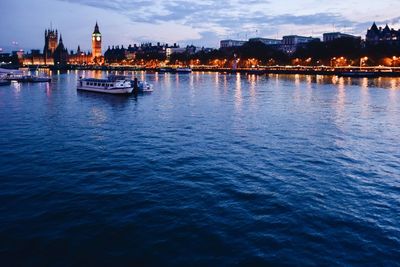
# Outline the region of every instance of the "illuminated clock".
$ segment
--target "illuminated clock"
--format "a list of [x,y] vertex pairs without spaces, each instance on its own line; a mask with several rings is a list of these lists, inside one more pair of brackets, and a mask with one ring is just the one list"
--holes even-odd
[[95,37],[92,37],[92,40],[95,41]]
[[102,40],[101,39],[98,35],[97,40],[98,41]]

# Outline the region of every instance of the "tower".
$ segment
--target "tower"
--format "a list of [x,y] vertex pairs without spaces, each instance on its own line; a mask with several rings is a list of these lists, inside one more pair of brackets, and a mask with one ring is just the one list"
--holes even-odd
[[93,59],[97,58],[102,56],[101,45],[102,41],[102,37],[100,32],[99,29],[97,22],[96,23],[93,34],[92,35],[92,55]]
[[58,45],[58,31],[51,28],[47,30],[45,30],[45,43],[44,50],[43,52],[46,57],[50,57],[53,56],[54,52],[56,49]]
[[61,34],[60,33],[60,37],[58,45],[54,52],[54,64],[58,66],[63,66],[67,65],[68,59],[68,51],[64,46]]

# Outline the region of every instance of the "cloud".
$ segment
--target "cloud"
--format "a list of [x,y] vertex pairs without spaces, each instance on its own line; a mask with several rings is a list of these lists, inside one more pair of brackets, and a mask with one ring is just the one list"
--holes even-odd
[[[231,38],[246,39],[252,37],[266,37],[279,38],[285,35],[293,34],[306,35],[320,35],[324,32],[336,30],[364,36],[367,30],[374,20],[381,24],[389,22],[392,27],[400,27],[400,20],[396,10],[400,9],[400,1],[396,0],[368,1],[362,0],[334,1],[330,0],[232,0],[228,1],[214,0],[195,1],[191,0],[68,0],[43,0],[39,1],[23,0],[2,0],[3,7],[8,10],[18,10],[20,17],[29,17],[31,22],[27,27],[25,22],[15,19],[17,15],[6,12],[4,16],[0,16],[0,21],[8,28],[15,29],[8,31],[0,37],[0,44],[16,40],[26,44],[35,42],[34,47],[42,47],[42,39],[36,39],[51,20],[63,32],[71,47],[76,47],[78,43],[90,49],[88,33],[92,30],[93,24],[97,19],[104,34],[105,45],[137,42],[142,41],[179,42],[183,45],[192,43],[196,43],[208,46],[217,46],[220,39]],[[29,31],[23,28],[30,27]]]
[[236,34],[253,31],[256,29],[261,33],[269,34],[277,32],[284,25],[303,26],[320,25],[352,25],[355,23],[350,20],[337,13],[321,12],[310,14],[294,15],[296,14],[270,14],[269,1],[247,0],[235,0],[227,2],[223,1],[215,0],[193,1],[189,0],[119,0],[111,1],[89,0],[60,0],[108,10],[117,11],[127,17],[134,23],[138,22],[143,23],[160,24],[168,22],[173,22],[194,28],[201,32],[209,34],[211,32],[221,37]]

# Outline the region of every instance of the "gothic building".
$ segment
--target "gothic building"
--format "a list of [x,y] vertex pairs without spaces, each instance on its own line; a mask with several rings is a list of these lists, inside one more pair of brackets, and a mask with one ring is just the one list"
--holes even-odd
[[93,61],[95,61],[101,58],[102,56],[102,36],[99,30],[99,25],[98,27],[97,21],[96,23],[93,34],[92,35],[92,53]]
[[57,30],[49,29],[47,30],[45,30],[45,43],[43,51],[43,54],[48,58],[52,57],[54,52],[58,45],[58,32]]
[[64,46],[61,34],[60,37],[58,45],[54,52],[54,65],[60,66],[64,66],[67,65],[68,61],[68,51]]
[[86,65],[91,63],[92,61],[92,56],[90,52],[86,52],[82,51],[79,45],[75,53],[72,49],[68,57],[68,63],[74,65]]
[[387,24],[384,28],[380,27],[378,28],[375,22],[374,22],[372,26],[367,32],[366,39],[366,43],[370,45],[385,44],[396,45],[400,45],[400,30],[391,29]]

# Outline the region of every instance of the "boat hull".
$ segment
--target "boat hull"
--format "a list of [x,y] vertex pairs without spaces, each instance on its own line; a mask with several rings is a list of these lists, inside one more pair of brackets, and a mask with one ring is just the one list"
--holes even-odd
[[115,94],[131,94],[133,90],[133,88],[132,87],[116,88],[111,88],[105,89],[97,88],[83,87],[79,87],[78,85],[77,90],[81,91],[94,92],[98,93]]
[[13,76],[5,78],[10,81],[14,81],[24,83],[42,83],[51,82],[51,78],[45,77],[30,77],[26,76],[18,77],[12,77]]
[[12,84],[11,83],[11,81],[5,80],[0,80],[0,86],[4,86]]
[[379,77],[379,73],[371,72],[343,72],[337,75],[340,77],[359,78],[374,78]]

